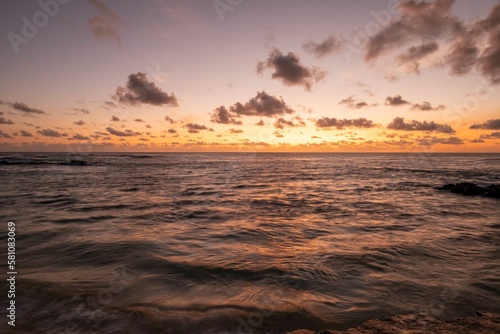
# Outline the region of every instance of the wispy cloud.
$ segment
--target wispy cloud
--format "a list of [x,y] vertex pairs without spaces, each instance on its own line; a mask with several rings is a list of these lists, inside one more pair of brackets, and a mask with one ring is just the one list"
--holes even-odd
[[100,40],[106,40],[110,39],[114,40],[117,46],[121,47],[120,27],[124,24],[121,18],[117,13],[107,6],[98,0],[87,0],[91,5],[98,10],[100,14],[92,17],[88,19],[86,23],[91,32],[94,37]]

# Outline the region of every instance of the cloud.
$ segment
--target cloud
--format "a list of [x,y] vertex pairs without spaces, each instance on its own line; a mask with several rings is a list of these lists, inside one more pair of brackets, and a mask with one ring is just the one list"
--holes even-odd
[[65,133],[61,133],[55,130],[49,129],[43,129],[45,130],[37,131],[37,132],[44,136],[48,137],[52,137],[56,138],[61,137],[65,137],[68,135]]
[[[478,64],[477,65],[482,74],[489,79],[491,83],[496,84],[500,84],[500,30],[494,34],[493,33],[489,40],[489,45],[478,60]],[[497,11],[500,11],[500,4],[497,8]]]
[[244,132],[243,130],[239,129],[229,129],[229,132],[233,134],[239,134]]
[[500,132],[492,132],[494,133],[486,134],[482,134],[480,137],[480,139],[484,141],[486,139],[500,139]]
[[120,86],[116,89],[116,93],[112,96],[117,102],[133,106],[137,106],[141,104],[147,104],[157,106],[166,106],[177,107],[178,103],[174,94],[169,95],[169,94],[162,91],[154,82],[148,81],[147,74],[138,71],[137,73],[129,75],[126,87]]
[[266,123],[262,120],[258,121],[260,122],[255,123],[256,126],[264,126],[265,124]]
[[120,118],[116,116],[113,115],[111,121],[118,122],[116,121],[120,121]]
[[20,130],[20,135],[24,137],[33,137],[33,135],[29,132],[24,130]]
[[369,104],[364,101],[359,100],[356,96],[349,96],[348,98],[341,100],[338,104],[342,105],[346,105],[348,108],[353,109],[359,109],[370,106],[369,105]]
[[90,111],[88,109],[82,108],[71,108],[71,110],[82,113],[83,114],[90,114]]
[[[234,121],[226,124],[237,124],[236,118],[243,116],[275,117],[294,113],[295,111],[285,103],[282,97],[277,98],[268,94],[265,91],[257,92],[255,97],[244,103],[238,102],[236,103],[228,109],[221,106],[215,110],[216,114],[212,113],[212,117],[220,117],[211,120],[216,120],[223,121],[227,119]],[[220,118],[221,114],[220,115],[222,109],[222,118]],[[228,116],[224,113],[228,111]]]
[[495,130],[500,130],[500,119],[492,119],[480,124],[475,124],[471,126],[470,125],[470,129],[476,129]]
[[374,60],[384,53],[399,47],[408,41],[417,40],[431,40],[442,36],[448,33],[452,33],[456,30],[460,28],[458,19],[451,15],[451,10],[454,0],[437,0],[430,2],[420,2],[413,0],[404,0],[399,5],[399,9],[402,15],[397,19],[395,19],[385,27],[381,31],[369,38],[366,48],[365,60]]
[[97,0],[88,0],[90,4],[94,6],[101,14],[90,18],[86,21],[87,25],[91,32],[94,37],[100,40],[104,40],[111,39],[115,41],[118,47],[121,47],[121,40],[119,32],[120,27],[122,24],[122,20],[120,16],[115,12],[111,9]]
[[317,120],[315,125],[319,128],[331,128],[344,129],[345,127],[368,128],[372,128],[376,126],[372,121],[364,118],[354,119],[340,119],[324,117]]
[[173,134],[174,134],[178,132],[174,129],[170,129],[166,132]]
[[365,46],[365,60],[372,61],[407,44],[417,44],[398,56],[396,60],[400,64],[406,64],[418,73],[420,60],[438,50],[440,44],[449,47],[441,54],[436,56],[435,63],[449,67],[451,75],[464,75],[476,69],[493,84],[500,84],[500,4],[494,5],[485,19],[464,21],[451,13],[455,0],[440,0],[428,1],[404,0],[399,4],[400,16],[394,19],[378,33],[370,37]]
[[421,122],[414,120],[407,122],[404,121],[404,118],[396,117],[386,128],[394,130],[415,131],[429,131],[445,133],[455,133],[455,130],[448,125],[443,125],[435,123],[434,121],[428,122],[427,121]]
[[73,135],[70,139],[69,137],[68,140],[90,140],[90,137],[78,134]]
[[165,116],[165,120],[171,124],[173,124],[177,122],[170,117],[169,116]]
[[7,133],[2,131],[1,129],[0,132],[0,136],[4,138],[12,139],[12,136],[11,135]]
[[421,104],[413,104],[411,108],[411,110],[428,111],[436,111],[441,110],[446,108],[444,105],[432,106],[430,102],[425,101]]
[[110,134],[121,137],[129,137],[141,135],[141,133],[132,131],[128,129],[124,131],[120,131],[112,128],[111,127],[107,127],[106,129]]
[[[274,127],[279,129],[283,129],[286,127],[303,127],[306,125],[302,118],[298,117],[294,117],[293,120],[287,120],[283,118],[279,118],[275,121],[274,126]],[[295,122],[293,121],[294,119],[295,121]]]
[[400,54],[397,58],[399,65],[405,65],[415,72],[419,73],[420,66],[419,61],[429,55],[433,53],[439,49],[439,45],[435,42],[430,42],[417,46],[413,46],[407,49],[406,53]]
[[15,124],[12,120],[1,117],[0,118],[0,124],[10,125]]
[[80,120],[73,123],[74,124],[80,126],[84,125],[86,123],[84,121]]
[[235,117],[239,117],[239,115],[236,115],[227,110],[225,106],[220,106],[213,111],[211,115],[211,122],[221,124],[225,124],[242,125],[242,122]]
[[394,106],[398,106],[410,104],[410,103],[402,98],[401,95],[396,95],[398,96],[391,97],[387,97],[385,101],[385,105]]
[[326,72],[314,67],[307,67],[303,65],[297,55],[291,52],[285,55],[275,48],[271,51],[267,60],[258,62],[257,67],[257,73],[262,74],[267,69],[271,69],[275,71],[272,74],[272,78],[281,80],[285,86],[303,86],[306,90],[310,91],[313,85],[324,79]]
[[25,103],[15,102],[16,103],[12,103],[11,106],[13,109],[21,111],[27,114],[46,114],[46,112],[42,110],[34,108],[28,107]]
[[202,125],[195,123],[188,123],[183,127],[187,128],[189,133],[198,133],[203,130],[206,130],[213,131],[213,129],[209,128],[204,125]]
[[140,119],[134,119],[135,122],[144,122],[144,120]]
[[308,52],[313,54],[318,58],[326,56],[338,51],[341,49],[342,42],[334,36],[330,36],[322,42],[318,43],[319,42],[310,41],[303,44],[303,49]]
[[432,138],[419,138],[414,142],[420,146],[431,146],[436,144],[451,145],[461,145],[465,144],[464,140],[461,139],[457,137],[440,138],[434,137],[430,137]]

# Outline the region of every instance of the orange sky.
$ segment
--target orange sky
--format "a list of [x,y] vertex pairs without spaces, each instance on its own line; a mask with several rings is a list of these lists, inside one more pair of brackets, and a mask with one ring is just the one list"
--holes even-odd
[[297,0],[268,2],[248,1],[170,1],[150,0],[142,2],[103,0],[75,1],[45,0],[39,3],[30,1],[4,2],[0,3],[0,29],[5,37],[0,41],[0,151],[61,151],[65,152],[134,151],[204,151],[463,152],[500,152],[500,38],[500,2],[492,0],[470,2],[465,0],[335,2],[323,0],[307,2]]

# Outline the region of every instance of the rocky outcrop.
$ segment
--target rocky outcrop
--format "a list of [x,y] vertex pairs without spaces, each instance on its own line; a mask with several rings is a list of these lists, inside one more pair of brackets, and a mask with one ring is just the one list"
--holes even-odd
[[380,319],[370,320],[357,328],[344,331],[327,330],[318,332],[306,330],[298,330],[287,334],[401,334],[399,333],[413,334],[496,334],[500,333],[500,314],[477,312],[477,316],[457,319],[449,321],[443,321],[433,316],[421,314],[417,314],[398,316],[387,319]]
[[450,191],[453,193],[460,194],[468,196],[481,196],[479,195],[496,198],[500,198],[500,184],[495,184],[484,187],[479,186],[473,183],[463,182],[464,183],[451,184],[447,184],[441,187],[437,188],[437,190]]

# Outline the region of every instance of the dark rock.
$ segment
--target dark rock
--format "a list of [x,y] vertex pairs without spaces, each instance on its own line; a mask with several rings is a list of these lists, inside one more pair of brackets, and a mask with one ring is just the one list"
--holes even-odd
[[87,165],[87,162],[82,160],[71,160],[69,163],[69,165],[76,166],[82,166]]
[[495,185],[490,185],[486,187],[486,192],[483,194],[486,196],[496,198],[500,198],[500,185],[498,184],[493,184]]
[[467,196],[477,196],[482,195],[487,197],[500,198],[500,185],[496,184],[490,185],[486,187],[482,187],[475,184],[467,182],[452,184],[447,184],[440,187],[436,190],[445,190],[453,192],[451,193],[461,194]]

